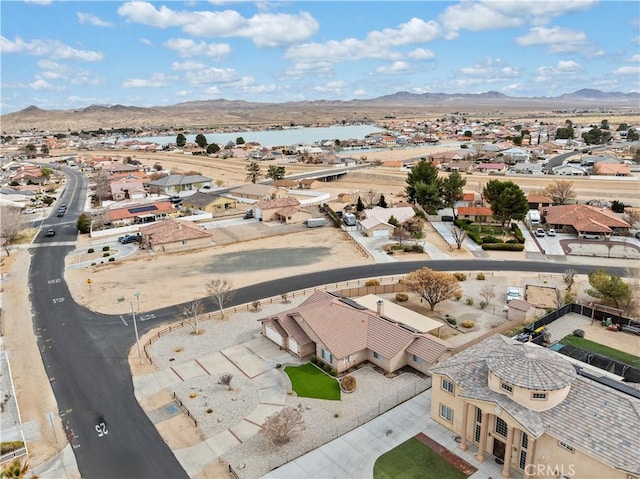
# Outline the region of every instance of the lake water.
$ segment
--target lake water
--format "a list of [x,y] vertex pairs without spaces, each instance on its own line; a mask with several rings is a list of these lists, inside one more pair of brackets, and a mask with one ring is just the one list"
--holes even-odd
[[[209,144],[214,142],[223,147],[230,141],[235,142],[238,137],[242,137],[245,142],[256,142],[265,147],[280,146],[288,146],[300,144],[311,145],[324,140],[331,140],[364,139],[368,134],[386,131],[371,125],[351,125],[349,126],[336,126],[313,128],[294,128],[282,130],[256,131],[204,134]],[[156,136],[139,138],[142,141],[147,141],[163,145],[170,143],[175,143],[176,136]],[[185,135],[188,142],[194,142],[196,135]]]

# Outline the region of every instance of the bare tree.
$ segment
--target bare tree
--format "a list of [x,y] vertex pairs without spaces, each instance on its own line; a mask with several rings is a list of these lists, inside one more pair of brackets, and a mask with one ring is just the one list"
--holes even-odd
[[452,235],[457,246],[457,249],[461,249],[463,243],[465,238],[466,238],[466,231],[462,229],[457,227],[452,227],[451,230]]
[[287,304],[291,301],[289,301],[289,297],[288,293],[283,293],[282,295],[281,293],[282,302],[286,304]]
[[234,297],[235,293],[232,289],[233,285],[231,281],[226,279],[216,279],[209,282],[206,286],[207,292],[213,301],[219,308],[222,317],[224,320],[224,304]]
[[226,386],[229,390],[233,389],[231,387],[231,383],[233,376],[232,374],[228,373],[224,374],[219,378],[218,383],[219,384]]
[[399,225],[395,227],[393,232],[391,238],[398,242],[401,245],[411,237],[411,234],[401,225]]
[[480,291],[480,296],[483,298],[487,305],[488,305],[495,296],[495,290],[494,286],[488,284],[484,284],[486,285],[483,285]]
[[568,200],[575,198],[576,195],[573,189],[573,185],[570,181],[562,180],[557,180],[545,188],[544,192],[547,196],[553,200],[554,205],[561,205],[566,204]]
[[373,208],[376,204],[378,199],[378,194],[375,190],[371,189],[370,189],[364,193],[364,198],[366,202],[366,208],[369,209]]
[[403,282],[407,290],[417,294],[429,304],[432,312],[438,303],[455,296],[460,290],[457,280],[453,274],[445,272],[439,272],[425,267],[407,274]]
[[17,207],[6,205],[2,205],[0,208],[0,239],[2,240],[5,251],[8,257],[10,254],[10,247],[13,241],[15,241],[21,231],[22,231],[24,223],[21,209]]
[[194,331],[194,334],[198,335],[202,332],[199,328],[199,318],[204,312],[204,306],[200,300],[195,299],[184,304],[181,309],[182,316],[187,320]]
[[266,418],[262,428],[262,432],[270,441],[273,445],[282,445],[288,443],[293,435],[305,429],[305,425],[301,413],[298,409],[288,406]]
[[94,175],[95,189],[95,196],[98,203],[101,204],[105,200],[111,198],[110,182],[108,173],[104,170],[100,170]]
[[564,282],[567,284],[567,288],[570,290],[572,287],[574,283],[575,279],[574,277],[576,273],[577,273],[575,269],[569,269],[564,271],[563,278]]

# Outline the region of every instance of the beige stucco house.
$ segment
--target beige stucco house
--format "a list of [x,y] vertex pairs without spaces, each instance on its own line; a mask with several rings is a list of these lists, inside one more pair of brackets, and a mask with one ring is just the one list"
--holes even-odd
[[201,226],[189,221],[171,218],[140,228],[140,232],[142,236],[142,246],[155,252],[173,252],[201,248],[213,245],[211,234]]
[[238,202],[236,199],[218,195],[211,193],[197,192],[183,200],[182,207],[204,211],[214,214],[219,214],[230,211],[232,212],[236,210]]
[[251,205],[254,217],[264,222],[275,221],[290,224],[297,224],[302,223],[312,217],[312,213],[301,207],[298,199],[294,197],[285,197],[287,198],[265,199],[256,202]]
[[289,193],[288,189],[257,183],[256,184],[250,183],[231,190],[229,195],[238,198],[253,200],[274,199],[279,199],[289,197]]
[[305,358],[314,355],[333,369],[339,374],[363,362],[368,361],[391,373],[406,365],[425,373],[450,347],[449,343],[430,334],[442,326],[440,322],[406,309],[391,302],[372,295],[354,300],[319,290],[295,308],[261,319],[263,335],[295,356]]
[[373,208],[364,210],[365,219],[361,220],[360,223],[364,234],[371,237],[386,237],[391,236],[395,228],[389,221],[391,217],[395,218],[399,225],[415,216],[415,212],[411,206],[386,208],[377,206]]
[[575,367],[559,353],[530,343],[521,343],[501,335],[495,335],[431,367],[432,383],[431,418],[460,437],[460,449],[477,448],[477,460],[484,461],[492,456],[504,462],[502,477],[510,477],[514,472],[525,477],[556,477],[626,479],[640,477],[640,395],[637,390],[613,379],[606,380],[594,375],[586,376],[577,373]]

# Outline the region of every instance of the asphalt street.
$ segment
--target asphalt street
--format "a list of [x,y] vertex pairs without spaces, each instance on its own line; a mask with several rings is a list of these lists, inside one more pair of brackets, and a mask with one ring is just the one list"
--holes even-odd
[[[30,275],[31,298],[34,317],[34,326],[43,360],[82,476],[89,478],[179,478],[187,475],[135,399],[127,357],[135,339],[132,322],[127,318],[94,313],[74,303],[64,280],[64,256],[72,251],[76,236],[75,221],[85,205],[87,182],[85,177],[77,171],[66,169],[67,185],[59,203],[66,202],[69,211],[63,218],[51,217],[43,221],[43,228],[52,227],[56,229],[56,237],[46,237],[42,231],[34,242],[41,247],[33,248]],[[406,273],[425,266],[438,270],[520,271],[562,273],[568,267],[563,263],[519,261],[498,261],[474,259],[386,263],[339,269],[285,278],[277,277],[267,270],[262,283],[238,289],[233,299],[225,307],[242,304],[296,290],[355,279]],[[138,324],[140,335],[159,326],[174,321],[180,315],[181,305],[176,305],[148,313]],[[159,278],[159,289],[170,286],[176,278]],[[571,265],[579,274],[593,270],[592,266]],[[612,274],[624,275],[623,268],[608,268]],[[218,309],[206,298],[204,303],[209,311]]]

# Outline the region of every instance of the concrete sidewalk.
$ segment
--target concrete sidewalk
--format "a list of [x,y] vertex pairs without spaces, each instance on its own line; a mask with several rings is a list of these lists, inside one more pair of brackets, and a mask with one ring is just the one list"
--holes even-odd
[[375,462],[380,456],[421,432],[453,452],[478,469],[470,478],[475,479],[486,479],[500,477],[502,467],[489,458],[481,463],[475,458],[473,445],[466,451],[460,450],[452,432],[430,419],[431,397],[431,388],[350,432],[268,473],[262,479],[304,479],[331,478],[351,478],[364,479],[373,478],[373,470]]

